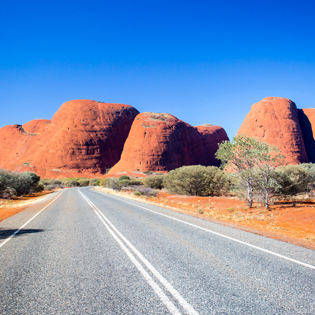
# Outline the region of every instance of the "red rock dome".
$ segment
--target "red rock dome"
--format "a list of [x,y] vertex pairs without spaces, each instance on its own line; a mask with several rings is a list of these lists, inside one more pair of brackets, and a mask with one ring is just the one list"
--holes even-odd
[[198,164],[207,165],[218,165],[220,162],[215,159],[214,154],[218,148],[218,143],[228,139],[226,133],[221,127],[215,126],[200,126],[196,128],[184,122],[169,114],[147,113],[141,113],[135,119],[133,123],[128,137],[126,141],[120,161],[111,169],[109,174],[113,174],[121,172],[126,172],[130,173],[138,169],[143,172],[148,171],[168,171],[184,165],[194,165]]
[[33,121],[21,126],[7,126],[0,129],[0,138],[2,142],[2,148],[0,148],[0,167],[16,170],[31,170],[44,177],[75,177],[79,175],[89,177],[102,174],[118,162],[132,123],[138,112],[134,107],[128,105],[105,103],[86,100],[77,100],[64,103],[56,113],[51,121]]
[[288,99],[279,97],[267,97],[252,106],[250,111],[247,115],[237,134],[244,134],[278,147],[286,157],[287,162],[291,164],[298,164],[308,161],[301,129],[299,123],[297,107],[294,102]]

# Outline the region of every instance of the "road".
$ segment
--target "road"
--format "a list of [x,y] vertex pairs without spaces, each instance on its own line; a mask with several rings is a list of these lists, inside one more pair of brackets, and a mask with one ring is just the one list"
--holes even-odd
[[0,314],[201,314],[315,314],[315,251],[296,246],[192,217],[159,207],[107,194],[88,188],[72,188],[50,195],[45,201],[39,202],[12,217],[0,222]]

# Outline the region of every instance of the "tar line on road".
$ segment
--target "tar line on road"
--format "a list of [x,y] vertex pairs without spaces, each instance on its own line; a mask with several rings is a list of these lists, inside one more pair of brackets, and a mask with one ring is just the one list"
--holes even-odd
[[[199,229],[216,235],[250,247],[278,257],[295,263],[311,269],[315,270],[315,266],[294,259],[268,250],[237,239],[228,236],[220,233],[216,232],[210,230],[191,223],[178,219],[168,215],[164,214],[158,212],[138,205],[119,198],[116,198],[112,196],[107,194],[108,197],[127,203],[145,210],[168,218]],[[101,192],[95,191],[96,192],[102,194]]]
[[[193,315],[197,315],[198,313],[180,294],[142,255],[116,228],[96,206],[79,190],[79,191],[82,196],[94,211],[97,215],[106,228],[114,238],[130,259],[160,299],[169,310],[171,314],[178,315],[182,313],[179,310],[174,304],[167,296],[160,287],[149,274],[145,269],[144,266],[146,266],[156,278],[182,307],[186,313]],[[138,257],[139,261],[136,258],[132,253],[132,252]],[[139,262],[140,260],[143,264],[143,265]]]
[[0,244],[0,248],[2,247],[8,242],[16,235],[26,226],[36,217],[41,213],[47,208],[56,200],[62,195],[64,191],[62,191],[62,192],[58,194],[56,198],[55,198],[47,205],[36,214],[24,224],[10,236],[3,242]]

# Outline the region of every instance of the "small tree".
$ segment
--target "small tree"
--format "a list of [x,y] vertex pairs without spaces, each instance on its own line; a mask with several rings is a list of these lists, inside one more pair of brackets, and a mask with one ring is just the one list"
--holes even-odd
[[275,167],[285,164],[285,157],[281,155],[279,149],[264,142],[258,141],[257,139],[249,137],[245,135],[238,135],[240,136],[235,136],[231,142],[227,141],[220,144],[215,156],[223,162],[223,166],[226,166],[231,172],[235,172],[237,176],[235,183],[237,189],[241,192],[241,196],[245,197],[248,203],[249,207],[252,207],[255,193],[260,200],[264,202],[266,208],[269,207],[270,198],[278,185],[274,178]]

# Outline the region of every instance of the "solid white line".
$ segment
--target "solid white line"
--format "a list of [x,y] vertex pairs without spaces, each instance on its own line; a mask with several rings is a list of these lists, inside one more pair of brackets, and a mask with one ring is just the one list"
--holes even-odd
[[29,223],[43,211],[57,199],[61,196],[64,191],[60,192],[56,198],[55,198],[47,205],[35,215],[30,219],[23,225],[17,230],[9,237],[3,242],[0,245],[0,249],[3,246],[17,234]]
[[[225,235],[220,233],[216,232],[210,230],[191,223],[178,219],[168,215],[163,214],[135,204],[112,196],[113,195],[107,194],[106,196],[132,205],[141,208],[145,210],[171,219],[199,229],[222,237],[239,243],[250,247],[264,252],[278,257],[284,259],[301,265],[315,270],[315,266],[299,261],[283,255],[273,252],[257,246],[251,244]],[[104,193],[100,192],[99,192],[95,190],[92,191],[102,194]]]
[[153,289],[154,291],[159,297],[166,307],[167,307],[171,314],[176,315],[181,315],[181,314],[174,304],[170,300],[147,272],[132,254],[129,250],[113,231],[107,224],[101,216],[101,213],[97,207],[84,195],[79,191],[82,196],[87,202],[91,207],[97,215],[103,224],[114,238],[130,259],[143,276],[147,282]]

